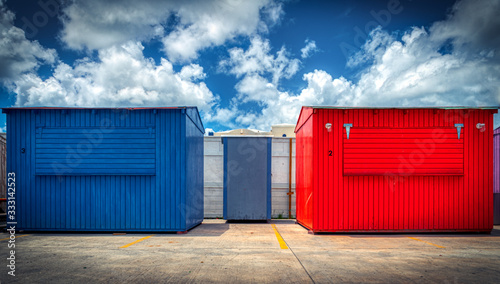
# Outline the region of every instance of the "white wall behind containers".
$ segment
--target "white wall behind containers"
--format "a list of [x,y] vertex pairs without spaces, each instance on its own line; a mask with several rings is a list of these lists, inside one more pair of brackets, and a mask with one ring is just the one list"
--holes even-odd
[[214,218],[218,217],[222,218],[223,214],[223,146],[221,142],[221,137],[214,136],[212,137],[204,137],[204,218]]
[[[295,157],[295,138],[273,138],[272,141],[272,207],[272,218],[277,218],[279,217],[288,218],[290,213],[291,217],[295,218]],[[291,170],[290,167],[290,147],[291,145],[291,156]],[[291,192],[291,202],[289,199],[289,189]],[[290,139],[292,139],[292,143],[290,144]],[[291,210],[289,213],[289,207]]]
[[[291,217],[295,219],[295,139],[292,139],[292,159],[291,176],[290,173],[290,138],[272,138],[272,218],[289,218],[289,196],[291,196]],[[205,137],[204,144],[204,218],[222,218],[223,214],[223,146],[221,141],[221,137]],[[291,186],[291,195],[287,194]]]

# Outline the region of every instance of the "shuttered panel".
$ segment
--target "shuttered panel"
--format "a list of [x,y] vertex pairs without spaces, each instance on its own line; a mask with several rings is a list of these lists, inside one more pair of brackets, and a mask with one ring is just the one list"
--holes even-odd
[[36,131],[36,175],[155,175],[155,156],[156,146],[155,127],[105,128],[101,127],[87,128],[38,127]]
[[348,140],[345,127],[343,140],[344,150],[344,175],[463,175],[464,154],[463,145],[463,128],[460,139],[458,137],[457,128],[364,128],[351,127]]

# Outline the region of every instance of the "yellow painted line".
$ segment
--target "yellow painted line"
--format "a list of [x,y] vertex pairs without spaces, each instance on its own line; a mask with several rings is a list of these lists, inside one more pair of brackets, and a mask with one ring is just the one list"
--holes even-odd
[[438,244],[433,244],[433,243],[418,239],[418,238],[406,236],[409,238],[417,241],[423,242],[430,245],[440,248],[445,248],[444,246],[436,245]]
[[278,231],[275,225],[276,224],[272,224],[272,226],[277,238],[280,245],[280,248],[283,249],[288,249],[288,248],[284,240]]
[[133,242],[126,245],[119,247],[122,248],[126,248],[135,244],[143,241],[155,235],[151,235],[146,237],[145,237],[137,240]]
[[[21,235],[19,236],[15,236],[15,238],[23,237],[26,236],[30,236],[28,235]],[[9,238],[0,239],[0,241],[6,240],[10,240],[10,236]]]

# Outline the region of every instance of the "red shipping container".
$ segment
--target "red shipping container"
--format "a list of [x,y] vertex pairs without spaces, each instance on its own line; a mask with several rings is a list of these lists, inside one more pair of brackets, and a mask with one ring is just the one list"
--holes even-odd
[[497,108],[373,108],[303,107],[296,128],[296,200],[297,222],[314,232],[491,232],[493,225],[493,114],[497,112]]

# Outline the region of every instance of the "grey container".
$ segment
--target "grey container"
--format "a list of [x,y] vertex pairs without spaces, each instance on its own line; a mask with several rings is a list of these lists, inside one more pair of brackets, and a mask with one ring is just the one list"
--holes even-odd
[[271,137],[259,137],[237,136],[235,137],[223,137],[222,141],[224,145],[224,198],[223,217],[227,220],[266,220],[271,219],[271,148],[272,142]]

